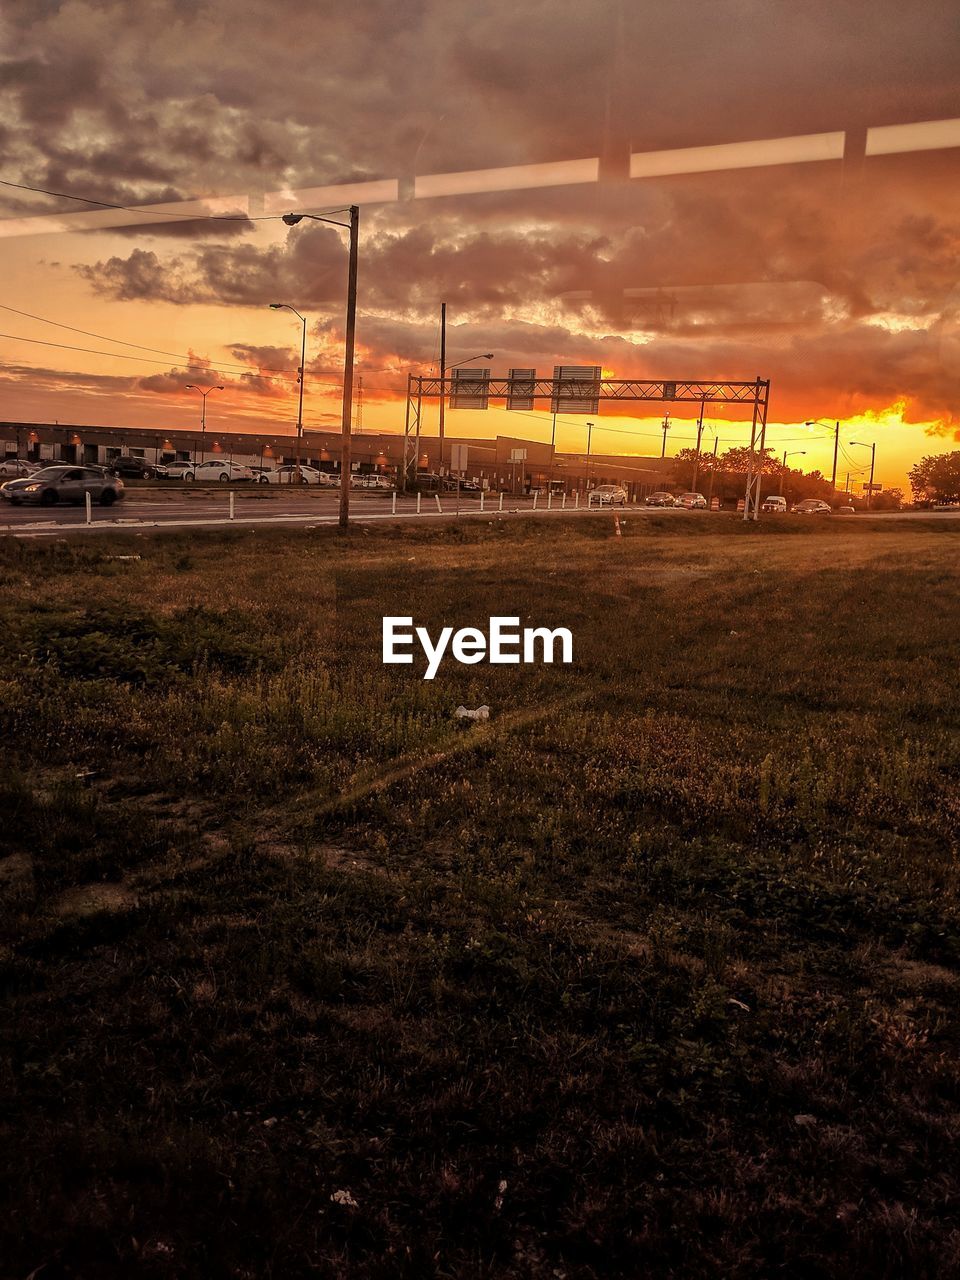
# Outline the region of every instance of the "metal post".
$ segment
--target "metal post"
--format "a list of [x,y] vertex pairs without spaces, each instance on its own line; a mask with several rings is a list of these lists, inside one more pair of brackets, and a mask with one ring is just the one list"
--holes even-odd
[[446,365],[445,350],[446,322],[446,302],[441,304],[440,364],[439,430],[439,450],[438,471],[442,476],[443,470],[444,437],[445,427],[445,407],[444,382]]
[[537,508],[538,494],[538,490],[535,489],[533,493],[533,502],[532,509],[535,511]]
[[574,495],[575,501],[575,509],[579,509],[579,490],[580,489],[576,490]]
[[418,515],[421,514],[421,494],[418,488],[416,496],[416,512]]
[[547,510],[552,510],[552,490],[548,490]]
[[442,514],[442,506],[441,506],[439,494],[435,494],[435,499],[437,506],[438,513]]
[[397,499],[397,493],[395,489],[392,495],[392,514],[395,515],[396,513]]
[[484,498],[485,496],[484,491],[481,487],[480,495],[479,508],[481,513],[485,512],[484,511]]
[[503,492],[501,489],[499,496],[499,511],[502,512],[503,508]]
[[717,448],[719,440],[716,436],[714,446],[712,453],[712,458],[707,501],[707,510],[711,509],[715,473],[716,469]]
[[565,510],[566,500],[567,496],[566,491],[562,494],[561,505],[561,510]]
[[296,452],[297,484],[302,484],[301,458],[303,423],[302,419],[303,411],[303,398],[305,374],[305,351],[307,322],[306,317],[302,317],[302,335],[301,364],[299,374],[299,388],[297,434]]
[[875,465],[875,457],[876,443],[874,442],[871,447],[872,451],[871,458],[870,481],[870,487],[868,492],[867,507],[869,511],[872,507],[872,501],[874,477]]
[[341,460],[341,483],[339,524],[342,529],[347,529],[349,524],[350,479],[351,475],[351,438],[352,402],[357,301],[358,254],[359,234],[359,207],[350,206],[350,239],[345,347],[345,359],[343,392]]
[[86,490],[85,494],[86,524],[89,525],[92,523],[92,500],[90,492]]
[[229,518],[231,521],[235,519],[235,493],[231,490],[228,496],[229,496]]

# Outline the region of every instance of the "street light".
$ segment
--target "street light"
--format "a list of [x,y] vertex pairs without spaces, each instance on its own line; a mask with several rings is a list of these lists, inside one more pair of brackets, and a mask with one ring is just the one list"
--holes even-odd
[[[834,448],[833,469],[831,483],[832,490],[836,493],[836,481],[838,457],[839,437],[839,419],[833,422],[835,440],[834,441]],[[821,425],[825,426],[830,425],[828,420],[819,419],[815,420],[806,420],[804,425],[808,426]]]
[[341,474],[339,524],[343,530],[349,526],[349,511],[351,460],[351,428],[357,298],[359,211],[358,206],[349,206],[350,220],[348,224],[321,215],[298,213],[285,213],[281,220],[288,226],[295,226],[305,218],[349,229],[350,235],[345,337],[344,372],[342,405],[341,444]]
[[867,509],[871,510],[875,467],[875,460],[876,442],[864,442],[850,441],[851,445],[856,445],[860,447],[871,447],[871,458],[870,477],[867,500]]
[[589,494],[591,447],[592,430],[595,424],[590,421],[586,421],[587,433],[587,452],[585,474],[585,485],[587,493]]
[[783,488],[784,472],[786,469],[786,460],[789,456],[804,455],[807,451],[784,451],[783,455],[782,468],[780,475],[778,492],[779,496],[783,496]]
[[301,458],[303,396],[305,373],[305,351],[307,322],[305,317],[290,304],[280,303],[271,303],[269,308],[275,310],[288,309],[302,321],[302,341],[301,360],[298,379],[299,385],[299,396],[296,443],[296,458],[297,484],[302,483]]
[[[201,435],[203,440],[205,433],[205,408],[207,396],[214,390],[225,390],[224,386],[220,384],[206,388],[203,388],[194,384],[186,384],[186,389],[192,389],[198,391],[202,398],[201,421]],[[201,465],[204,459],[204,454],[203,445],[201,445]]]

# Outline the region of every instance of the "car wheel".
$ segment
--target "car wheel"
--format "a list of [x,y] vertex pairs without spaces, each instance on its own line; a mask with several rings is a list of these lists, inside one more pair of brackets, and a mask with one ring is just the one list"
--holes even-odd
[[195,482],[195,477],[193,474],[188,472],[183,474],[182,478],[183,482]]
[[223,472],[218,478],[221,483],[225,482],[229,482],[229,475]]
[[113,505],[116,500],[116,491],[112,489],[106,488],[101,492],[99,499],[100,505],[107,507]]
[[46,489],[41,493],[40,502],[42,506],[50,506],[55,505],[58,501],[58,496],[55,490]]

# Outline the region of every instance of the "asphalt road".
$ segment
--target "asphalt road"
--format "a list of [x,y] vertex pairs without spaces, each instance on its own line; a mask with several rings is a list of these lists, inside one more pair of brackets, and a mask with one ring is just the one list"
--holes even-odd
[[[238,486],[226,490],[139,490],[130,486],[122,503],[106,509],[94,504],[89,526],[84,506],[40,508],[0,502],[0,533],[21,537],[58,536],[68,532],[91,533],[113,529],[219,527],[230,524],[230,498],[233,494],[235,526],[335,524],[339,513],[339,492],[268,493]],[[414,519],[486,518],[501,514],[509,519],[536,511],[539,515],[584,514],[587,509],[568,500],[565,506],[555,499],[548,508],[546,498],[539,497],[535,508],[533,498],[504,495],[501,508],[499,496],[485,496],[482,512],[478,495],[461,496],[459,514],[455,494],[441,495],[439,511],[435,497],[422,496],[419,514],[415,497],[398,496],[394,512],[392,494],[360,491],[351,492],[350,517],[360,523]],[[926,519],[953,520],[960,518],[960,509],[937,512],[878,513],[871,519],[894,520]],[[624,512],[652,510],[677,519],[699,519],[714,514],[665,508],[627,507]],[[833,522],[864,519],[860,516],[832,517]],[[592,514],[611,514],[610,507],[594,508]]]

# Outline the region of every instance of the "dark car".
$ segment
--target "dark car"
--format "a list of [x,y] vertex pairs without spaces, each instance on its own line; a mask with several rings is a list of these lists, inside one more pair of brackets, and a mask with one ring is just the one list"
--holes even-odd
[[50,506],[60,503],[83,503],[87,493],[102,505],[108,506],[125,496],[123,481],[99,467],[78,467],[67,465],[57,465],[44,468],[29,476],[7,482],[0,486],[0,496],[14,505],[29,503]]
[[653,507],[674,507],[675,501],[673,495],[665,491],[657,491],[647,496],[645,500],[645,505]]
[[832,510],[829,504],[822,500],[816,499],[805,499],[791,507],[791,512],[795,514],[808,515],[830,515]]
[[107,466],[112,475],[130,478],[152,478],[156,472],[154,467],[149,464],[142,457],[121,455],[111,460]]

